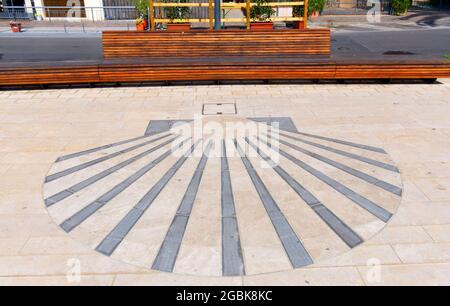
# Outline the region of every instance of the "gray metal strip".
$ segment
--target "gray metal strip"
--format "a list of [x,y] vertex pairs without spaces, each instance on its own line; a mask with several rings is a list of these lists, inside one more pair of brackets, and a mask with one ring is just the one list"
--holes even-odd
[[47,207],[51,206],[57,203],[91,185],[100,180],[121,169],[156,151],[165,146],[171,143],[175,140],[181,136],[177,136],[156,146],[114,166],[105,170],[74,185],[45,199],[45,203]]
[[222,217],[222,270],[224,276],[238,276],[245,275],[245,269],[240,239],[234,199],[228,162],[226,144],[225,140],[222,140],[221,149],[221,195]]
[[103,240],[96,248],[97,251],[106,255],[110,256],[143,215],[171,179],[184,163],[193,151],[200,140],[199,140],[180,158],[177,161],[163,176],[134,207]]
[[[351,167],[345,165],[339,162],[334,161],[328,158],[305,149],[280,139],[278,142],[304,154],[314,158],[330,165],[347,173],[363,180],[377,187],[381,188],[398,196],[402,196],[402,190],[401,188],[384,181],[376,178],[370,175],[358,170]],[[259,137],[256,138],[260,141],[268,145],[268,143]],[[272,138],[272,136],[268,134],[264,134],[269,138]]]
[[84,163],[67,169],[50,175],[46,177],[45,182],[46,183],[50,182],[78,171],[85,169],[94,165],[113,158],[118,156],[132,151],[152,143],[167,137],[172,134],[167,134],[157,138],[138,144],[120,151],[112,153],[102,157]]
[[341,220],[311,193],[282,168],[274,163],[262,150],[246,138],[247,143],[254,148],[257,152],[273,169],[301,198],[337,235],[342,240],[350,247],[353,248],[363,242],[363,239],[346,224]]
[[309,145],[325,150],[341,155],[354,159],[364,162],[371,165],[385,169],[391,171],[399,173],[399,169],[396,167],[392,165],[375,160],[359,155],[352,153],[351,153],[337,149],[327,146],[309,141],[296,137],[288,135],[283,133],[279,133],[281,136],[302,142]]
[[256,122],[263,123],[268,124],[266,125],[272,126],[272,123],[276,123],[278,124],[278,128],[279,130],[283,130],[289,132],[297,133],[298,131],[294,123],[290,117],[254,117],[252,118],[246,118],[248,119]]
[[385,150],[381,148],[370,146],[342,140],[316,135],[311,134],[302,132],[292,132],[294,133],[305,136],[309,137],[323,140],[337,143],[357,148],[366,150],[380,153],[387,154]]
[[[375,203],[366,198],[347,187],[316,169],[308,165],[304,162],[300,160],[286,152],[278,148],[278,152],[283,156],[314,176],[328,185],[358,205],[378,218],[384,222],[388,222],[392,216],[392,213],[381,207]],[[271,145],[270,148],[274,149]]]
[[194,120],[151,120],[146,130],[145,135],[155,135],[153,134],[169,131],[173,128],[174,125],[180,125],[189,123],[193,121]]
[[243,163],[253,183],[273,225],[286,252],[293,267],[297,268],[309,265],[313,263],[313,261],[305,248],[274,200],[267,188],[257,173],[250,161],[240,147],[235,139],[234,142]]
[[152,269],[168,272],[172,272],[179,252],[192,210],[201,181],[203,173],[207,163],[209,152],[213,141],[210,141],[207,146],[190,182],[185,193],[175,216],[172,222],[161,246],[152,266]]
[[[67,232],[71,231],[104,206],[111,200],[126,189],[152,169],[159,163],[169,156],[173,152],[173,148],[165,152],[142,168],[137,171],[129,177],[120,183],[115,186],[107,192],[78,212],[63,222],[60,226]],[[174,149],[176,150],[182,147],[182,145],[191,138],[188,138],[178,144]]]
[[99,151],[105,149],[117,146],[131,142],[142,139],[147,137],[149,136],[141,136],[139,137],[138,137],[122,141],[111,144],[105,145],[90,149],[70,154],[60,157],[56,160],[56,162],[60,162],[66,160],[78,157],[84,155]]

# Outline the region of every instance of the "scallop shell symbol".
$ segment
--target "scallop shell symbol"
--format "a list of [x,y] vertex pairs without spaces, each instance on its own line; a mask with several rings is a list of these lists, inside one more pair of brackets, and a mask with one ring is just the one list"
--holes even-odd
[[151,121],[144,135],[57,158],[46,178],[43,193],[49,214],[60,227],[75,239],[83,242],[102,254],[129,263],[161,271],[195,275],[236,276],[273,272],[299,268],[324,261],[351,250],[381,231],[397,210],[402,194],[400,173],[386,152],[381,148],[299,131],[290,118],[242,118],[221,116],[199,124],[192,120],[167,120]]

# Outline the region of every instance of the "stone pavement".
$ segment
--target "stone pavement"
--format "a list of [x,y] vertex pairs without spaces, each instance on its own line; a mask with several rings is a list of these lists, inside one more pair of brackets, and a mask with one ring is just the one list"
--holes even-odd
[[[329,85],[236,85],[148,87],[5,91],[0,92],[0,285],[14,284],[121,285],[141,284],[162,285],[391,285],[399,284],[450,285],[450,169],[449,80],[440,80],[441,84],[405,84],[383,85],[375,84]],[[352,249],[337,248],[339,252],[320,258],[320,241],[331,241],[329,235],[316,236],[308,241],[301,234],[314,228],[300,228],[295,224],[296,216],[289,213],[280,194],[274,197],[315,261],[311,266],[293,269],[284,254],[265,272],[255,265],[243,276],[220,276],[216,269],[218,260],[205,262],[204,266],[213,268],[204,273],[193,268],[201,257],[190,256],[188,247],[182,246],[173,274],[150,269],[150,263],[139,264],[150,248],[124,240],[126,247],[121,246],[117,256],[108,257],[93,250],[107,231],[102,227],[101,216],[119,217],[128,211],[129,204],[114,201],[116,208],[99,212],[84,232],[68,234],[57,225],[65,218],[66,209],[46,208],[44,199],[74,182],[71,178],[55,185],[43,184],[46,177],[80,163],[68,160],[60,166],[54,161],[61,156],[143,135],[150,120],[191,119],[200,114],[204,103],[236,103],[238,114],[225,118],[272,117],[290,117],[299,131],[383,148],[391,158],[381,160],[397,165],[401,174],[401,182],[384,175],[385,180],[404,188],[398,209],[392,206],[392,217],[384,228],[373,222],[365,229],[377,234],[373,237],[358,227],[352,228],[365,238],[364,243]],[[182,194],[163,192],[136,227],[144,233],[166,232],[174,212],[173,207],[179,204]],[[217,195],[200,186],[192,215],[185,237],[194,247],[216,237],[212,234],[198,235],[193,229],[216,224],[200,221],[208,203],[221,203],[210,200]],[[283,251],[275,233],[264,231],[271,223],[266,214],[265,220],[240,224],[245,266],[250,267],[259,256],[246,251],[252,231],[263,230],[266,244],[277,245],[278,251]],[[348,222],[370,221],[370,216],[357,217],[357,210],[339,211],[342,200],[330,190],[302,181],[316,193]],[[387,203],[386,197],[378,197],[372,188],[365,187],[339,171],[324,167],[323,171],[369,198],[377,198],[380,205]],[[173,182],[168,190],[185,190],[198,161],[198,157],[186,164],[174,178],[183,188],[177,189]],[[236,195],[237,219],[241,222],[241,208],[248,204],[259,217],[262,207],[256,195],[243,202]],[[204,183],[217,184],[214,167],[220,170],[220,163],[213,162],[205,168]],[[270,190],[276,182],[261,168],[254,166]],[[105,169],[100,163],[84,174],[72,174],[84,179]],[[82,208],[85,203],[82,195],[64,207]],[[156,168],[156,175],[143,178],[146,185],[151,184],[165,172]],[[353,167],[378,175],[369,167],[356,160]],[[131,230],[130,236],[145,243],[147,236]],[[166,223],[154,227],[159,208]],[[230,174],[240,171],[236,161],[230,161]],[[295,168],[284,160],[279,164],[293,174]],[[252,187],[248,178],[243,171],[239,181]],[[97,158],[116,151],[95,152]],[[132,173],[127,167],[120,177],[125,178]],[[220,211],[216,207],[209,212],[216,216]],[[112,178],[105,178],[106,186],[114,182]],[[223,120],[223,115],[213,115],[216,120]],[[355,148],[349,151],[360,154],[362,150]],[[331,157],[335,153],[325,153],[322,149],[321,154]],[[318,163],[310,159],[309,164],[319,167]],[[339,161],[348,164],[352,163],[342,157]],[[345,144],[336,144],[336,148],[343,148]],[[110,222],[110,230],[118,222]],[[267,253],[268,260],[276,253]],[[377,152],[366,155],[375,158]],[[93,160],[89,156],[81,162]],[[92,197],[87,191],[85,199]],[[326,248],[334,245],[326,242]]]

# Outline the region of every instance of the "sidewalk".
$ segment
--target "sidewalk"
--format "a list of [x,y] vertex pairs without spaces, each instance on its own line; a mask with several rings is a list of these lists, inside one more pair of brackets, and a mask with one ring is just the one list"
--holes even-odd
[[[24,284],[53,285],[344,285],[450,285],[450,145],[449,104],[450,84],[422,85],[356,85],[306,85],[190,86],[53,90],[49,91],[0,91],[0,176],[0,285]],[[387,151],[401,171],[404,190],[401,205],[385,229],[376,236],[357,248],[309,267],[295,270],[279,266],[285,255],[261,267],[277,267],[280,272],[249,275],[240,277],[200,276],[194,273],[164,273],[130,264],[130,260],[142,259],[151,262],[153,258],[139,241],[154,241],[158,233],[166,234],[167,228],[145,233],[146,224],[159,226],[168,206],[173,207],[178,201],[158,202],[138,226],[141,231],[131,232],[136,242],[120,250],[129,260],[116,260],[97,253],[87,241],[96,235],[110,232],[111,224],[90,222],[90,231],[67,234],[61,230],[46,210],[43,200],[43,181],[55,159],[63,155],[141,135],[147,127],[149,120],[191,118],[201,111],[202,103],[236,103],[241,117],[290,116],[301,131],[382,147]],[[211,239],[219,237],[204,229],[192,242],[198,245],[197,252],[191,256],[184,267],[209,268],[211,261],[201,259],[212,248],[204,245]],[[245,232],[254,231],[254,237],[259,239],[252,254],[257,258],[274,249],[282,251],[281,245],[267,244],[268,234],[259,231],[260,226],[270,226],[270,221],[246,223]],[[190,231],[214,224],[198,217],[205,211],[200,205],[215,203],[216,212],[221,203],[204,200],[196,203],[193,220],[204,220]],[[322,240],[310,239],[307,243],[317,245],[315,252],[330,253],[330,244],[320,244]],[[122,216],[121,202],[119,198],[115,206],[104,211]],[[74,263],[80,266],[81,278],[77,282],[71,276]],[[319,193],[333,204],[339,196],[330,192]],[[250,208],[257,205],[262,214],[263,207],[256,198],[245,202]],[[172,182],[188,184],[192,171]],[[283,203],[290,203],[293,209],[307,207],[293,202],[287,197]],[[74,201],[71,206],[60,205],[59,208],[74,207],[81,203]],[[258,220],[253,210],[245,216]],[[267,183],[278,174],[264,177]],[[178,199],[185,190],[172,195]],[[94,194],[86,193],[86,197],[95,198]],[[318,227],[310,226],[303,229],[313,230]],[[250,257],[247,266],[256,261]],[[109,216],[101,213],[95,217]],[[241,191],[240,197],[248,196]]]
[[[366,15],[324,15],[310,21],[309,27],[330,27],[334,32],[349,31],[396,31],[416,29],[443,28],[450,28],[450,12],[426,11],[410,11],[407,15],[403,16],[381,15],[381,23],[369,23]],[[23,20],[22,23],[25,33],[100,33],[107,30],[134,30],[135,26],[133,21],[118,21],[88,22],[82,23],[78,22],[46,21],[29,21]],[[0,35],[3,36],[10,33],[9,20],[0,20]],[[207,24],[201,24],[202,27],[207,27]]]

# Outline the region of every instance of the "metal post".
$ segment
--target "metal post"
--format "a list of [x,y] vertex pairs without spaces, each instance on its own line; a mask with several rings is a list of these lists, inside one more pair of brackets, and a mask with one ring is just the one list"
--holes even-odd
[[214,0],[214,29],[216,30],[220,30],[221,28],[221,0]]
[[[151,23],[150,16],[150,7],[148,8],[147,21],[148,25],[152,24]],[[147,31],[150,31],[150,27],[149,25]]]

